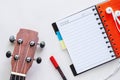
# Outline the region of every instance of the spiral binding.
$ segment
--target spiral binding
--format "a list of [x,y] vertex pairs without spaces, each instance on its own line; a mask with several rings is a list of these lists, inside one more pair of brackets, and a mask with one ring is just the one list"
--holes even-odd
[[[101,24],[103,24],[104,26],[100,27],[100,30],[102,30],[105,29],[105,31],[102,31],[102,33],[101,34],[103,35],[106,34],[107,31],[109,33],[111,31],[107,27],[109,26],[106,24],[107,21],[106,20],[104,20],[104,16],[102,15],[103,11],[100,10],[99,13],[100,13],[100,16],[99,17],[96,17],[96,20],[101,22],[98,22],[98,24],[100,26]],[[112,50],[112,46],[110,45],[109,44],[111,43],[113,45],[115,46],[116,44],[114,43],[114,39],[112,39],[112,34],[109,34],[109,35],[103,36],[103,38],[106,40],[105,43],[108,45],[107,48],[111,49],[109,50],[109,53],[115,52]],[[99,15],[97,12],[94,13],[94,16],[96,16]],[[110,39],[110,41],[107,39],[108,37],[109,36]],[[115,57],[115,55],[111,55],[111,57]],[[96,9],[92,9],[92,11],[95,11]],[[100,6],[98,6],[98,9],[100,9]],[[102,19],[102,21],[98,19]],[[100,18],[100,17],[102,17]],[[102,22],[104,22],[102,23]],[[110,42],[110,41],[112,41]],[[117,50],[117,48],[116,49]],[[105,26],[105,27],[104,27]],[[112,42],[112,43],[111,42]]]

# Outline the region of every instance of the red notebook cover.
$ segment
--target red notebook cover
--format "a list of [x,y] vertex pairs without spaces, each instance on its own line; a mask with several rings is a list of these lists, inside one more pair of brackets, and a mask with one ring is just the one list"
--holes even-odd
[[[120,3],[119,5],[120,1],[120,0],[109,0],[109,1],[101,3],[97,5],[96,4],[98,12],[102,21],[107,34],[109,38],[110,42],[112,45],[112,47],[115,53],[117,58],[120,57],[120,33],[117,28],[114,20],[112,14],[107,14],[106,12],[106,8],[111,7],[113,10],[114,13],[116,10],[120,10]],[[120,24],[119,26],[117,22],[117,24],[119,29],[120,29]]]

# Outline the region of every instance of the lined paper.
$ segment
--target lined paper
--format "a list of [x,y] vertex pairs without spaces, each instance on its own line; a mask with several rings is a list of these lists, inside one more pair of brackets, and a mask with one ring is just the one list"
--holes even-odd
[[[62,36],[66,46],[72,62],[73,62],[73,64],[77,73],[80,73],[92,68],[109,61],[115,59],[115,57],[110,57],[115,54],[113,53],[115,52],[110,53],[109,51],[114,49],[110,48],[107,47],[112,45],[110,43],[106,44],[106,41],[110,41],[109,40],[108,38],[104,39],[105,36],[107,36],[107,34],[103,34],[101,33],[106,31],[103,28],[102,30],[99,28],[104,26],[102,24],[98,25],[99,22],[101,22],[101,20],[96,20],[96,18],[100,18],[99,17],[98,13],[96,16],[93,14],[97,13],[95,6],[93,6],[89,8],[78,13],[72,15],[56,22],[57,25]],[[92,10],[95,9],[94,11]]]

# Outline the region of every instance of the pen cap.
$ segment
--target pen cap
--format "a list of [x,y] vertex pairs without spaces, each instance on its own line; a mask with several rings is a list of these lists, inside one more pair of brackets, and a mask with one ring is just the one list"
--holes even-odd
[[55,68],[58,68],[58,64],[53,56],[51,56],[50,59]]

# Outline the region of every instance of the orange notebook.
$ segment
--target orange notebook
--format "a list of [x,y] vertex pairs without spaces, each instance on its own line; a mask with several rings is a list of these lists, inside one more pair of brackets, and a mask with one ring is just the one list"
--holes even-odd
[[[104,25],[104,27],[106,31],[111,43],[115,53],[117,57],[120,57],[120,32],[118,31],[119,28],[120,30],[120,26],[116,20],[115,22],[112,14],[111,12],[111,14],[107,14],[106,11],[106,10],[109,6],[113,11],[113,15],[115,12],[116,11],[120,10],[120,3],[119,5],[120,1],[120,0],[113,0],[105,2],[104,2],[97,5],[96,4],[98,12],[101,18]],[[117,27],[118,25],[118,29],[117,28],[116,25]],[[116,24],[117,22],[117,25]]]
[[103,64],[111,61],[120,57],[120,17],[120,0],[110,0],[90,7],[74,14],[72,14],[72,15],[57,21],[56,22],[52,24],[54,30],[60,42],[63,42],[62,46],[66,47],[67,50],[70,56],[71,62],[72,60],[72,65],[70,65],[70,67],[72,71],[75,76],[79,74],[87,71]]

